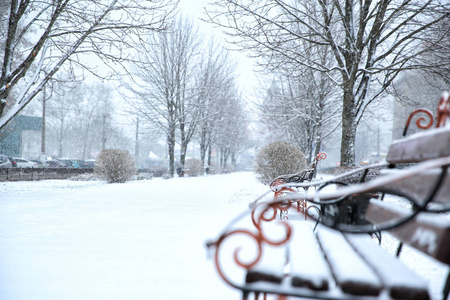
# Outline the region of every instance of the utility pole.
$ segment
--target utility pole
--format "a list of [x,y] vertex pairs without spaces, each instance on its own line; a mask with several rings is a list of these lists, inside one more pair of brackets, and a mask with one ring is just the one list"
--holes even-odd
[[[51,87],[50,94],[48,97],[46,88],[47,84],[45,84],[43,88],[42,110],[42,118],[41,139],[41,151],[40,160],[44,163],[45,163],[47,159],[46,150],[46,102],[51,98],[53,90],[53,84]],[[42,70],[44,72],[45,76],[48,76],[46,72]]]
[[136,121],[135,141],[135,157],[136,163],[138,163],[139,157],[139,124],[139,116],[137,116]]
[[102,150],[105,150],[106,148],[106,116],[107,118],[105,111],[102,116]]

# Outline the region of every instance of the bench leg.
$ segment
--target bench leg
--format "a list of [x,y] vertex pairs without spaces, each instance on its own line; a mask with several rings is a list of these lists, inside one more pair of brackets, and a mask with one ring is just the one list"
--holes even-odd
[[447,278],[444,286],[443,293],[443,298],[441,299],[445,300],[448,299],[449,294],[450,290],[450,270],[449,270]]
[[402,241],[401,243],[400,241],[398,248],[397,249],[396,256],[399,257],[401,253],[403,245]]
[[248,291],[244,291],[243,294],[242,300],[248,300],[249,292]]

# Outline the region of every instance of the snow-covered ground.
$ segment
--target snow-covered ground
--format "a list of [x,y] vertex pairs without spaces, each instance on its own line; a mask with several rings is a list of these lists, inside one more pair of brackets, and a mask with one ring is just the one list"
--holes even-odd
[[[84,182],[65,180],[54,180],[34,182],[0,182],[0,300],[93,299],[97,300],[144,299],[240,299],[240,293],[227,286],[215,272],[212,260],[207,258],[205,244],[209,238],[215,238],[228,222],[238,214],[248,208],[247,204],[269,189],[257,181],[253,172],[238,173],[191,178],[158,179],[130,182],[123,184],[107,184],[103,182]],[[428,279],[433,290],[433,299],[438,299],[447,273],[447,267],[433,262],[409,249],[405,249],[401,259]]]

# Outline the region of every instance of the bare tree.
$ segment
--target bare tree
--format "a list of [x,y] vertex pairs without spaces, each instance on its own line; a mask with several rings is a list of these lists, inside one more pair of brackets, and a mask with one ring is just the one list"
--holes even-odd
[[[92,69],[93,57],[105,62],[112,62],[110,72],[118,72],[124,61],[130,60],[129,49],[134,49],[136,44],[148,33],[165,29],[168,19],[171,15],[175,5],[174,1],[170,0],[141,1],[135,0],[112,0],[106,1],[84,0],[56,0],[52,1],[26,0],[10,0],[2,3],[9,11],[8,19],[2,18],[3,38],[0,43],[3,47],[0,53],[2,67],[0,77],[0,129],[29,103],[43,88],[46,83],[61,69],[73,71],[81,68],[85,72],[95,73],[99,70]],[[45,71],[43,76],[41,70]]]
[[[207,54],[201,63],[199,76],[197,80],[199,103],[201,107],[197,135],[200,146],[200,158],[202,166],[205,167],[206,156],[212,146],[214,134],[218,129],[219,120],[225,115],[232,116],[232,113],[224,111],[224,106],[231,95],[232,91],[236,87],[234,74],[235,68],[235,64],[230,58],[225,50],[215,40],[211,39],[207,49]],[[211,165],[211,158],[209,154],[207,164]]]
[[236,163],[238,152],[244,149],[244,147],[249,138],[248,123],[247,113],[244,109],[241,96],[236,91],[230,94],[226,101],[222,102],[221,116],[218,120],[218,125],[215,134],[215,144],[220,151],[220,165],[224,171],[228,169],[228,160],[231,159],[231,162],[234,168]]
[[149,41],[141,45],[140,63],[134,64],[131,68],[135,82],[125,84],[128,90],[132,92],[133,96],[129,103],[137,113],[155,126],[166,135],[169,155],[169,166],[170,174],[174,176],[175,146],[178,131],[182,150],[180,159],[184,162],[185,154],[188,144],[193,135],[198,117],[198,109],[196,92],[193,79],[198,61],[197,57],[200,52],[200,36],[192,24],[181,17],[168,32],[155,33]]
[[[73,117],[74,104],[80,97],[79,91],[77,91],[75,86],[61,86],[61,84],[56,84],[54,87],[54,94],[52,98],[48,103],[48,112],[46,117],[47,129],[51,137],[55,140],[56,146],[56,153],[58,157],[62,157],[66,154],[65,147],[69,144],[68,139],[73,126],[74,125],[72,117]],[[64,81],[60,75],[57,81],[60,83]],[[48,143],[52,143],[51,139],[49,139]]]
[[337,116],[340,111],[340,107],[336,93],[335,85],[323,73],[317,72],[313,72],[309,69],[304,69],[303,73],[296,76],[288,76],[278,73],[276,79],[273,80],[262,103],[259,107],[262,125],[266,127],[271,141],[286,141],[298,146],[302,151],[309,162],[318,154],[321,148],[322,142],[325,138],[335,131],[339,124]]
[[[252,50],[255,55],[264,59],[263,64],[272,68],[288,63],[309,68],[317,72],[323,72],[333,79],[336,72],[340,75],[336,84],[341,88],[342,98],[342,108],[341,165],[346,166],[355,165],[355,139],[357,126],[368,106],[382,94],[402,71],[414,68],[426,68],[431,66],[414,60],[432,50],[432,47],[419,47],[430,40],[428,34],[431,29],[448,17],[449,3],[437,0],[421,1],[400,0],[364,1],[345,0],[335,1],[321,0],[309,1],[277,0],[261,1],[239,0],[216,0],[217,10],[209,12],[209,21],[228,29],[231,42],[241,49]],[[333,64],[324,66],[320,59],[312,59],[306,55],[308,47],[329,47],[332,54]],[[443,31],[434,40],[441,40],[449,32]]]

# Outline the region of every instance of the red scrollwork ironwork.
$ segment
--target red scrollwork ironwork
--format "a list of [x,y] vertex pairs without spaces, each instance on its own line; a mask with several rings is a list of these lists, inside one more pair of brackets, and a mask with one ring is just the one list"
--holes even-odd
[[278,186],[286,183],[286,180],[282,178],[278,178],[274,180],[273,180],[270,185],[270,187],[273,192],[277,192],[279,189],[279,187]]
[[239,253],[241,249],[240,247],[236,249],[233,254],[234,261],[239,267],[243,268],[248,269],[252,267],[257,264],[257,262],[261,259],[262,253],[262,244],[260,236],[251,232],[247,230],[234,230],[223,235],[215,242],[209,244],[208,247],[215,246],[216,250],[214,259],[215,263],[216,269],[222,279],[232,287],[239,288],[239,285],[234,283],[228,278],[224,272],[219,260],[220,256],[220,252],[221,246],[226,239],[232,236],[239,234],[247,235],[248,236],[255,240],[258,248],[258,250],[254,259],[246,263],[241,261],[239,258]]
[[449,93],[444,93],[441,98],[438,105],[437,112],[437,122],[436,127],[444,127],[448,121],[449,123],[450,121],[450,97]]
[[326,153],[322,152],[320,153],[318,153],[315,159],[315,161],[325,160],[327,157]]
[[[239,254],[242,249],[240,246],[236,248],[233,253],[233,259],[237,266],[246,270],[248,270],[255,266],[261,259],[263,251],[263,244],[267,244],[273,246],[282,246],[290,240],[292,233],[292,227],[287,222],[279,221],[279,224],[285,228],[285,235],[278,240],[274,240],[264,234],[262,227],[262,223],[271,219],[266,216],[266,212],[272,210],[276,211],[281,206],[285,207],[286,203],[276,202],[272,202],[270,203],[262,203],[252,208],[252,219],[256,229],[254,232],[246,229],[236,229],[221,235],[217,241],[208,243],[207,246],[216,248],[214,260],[217,271],[222,279],[231,286],[239,289],[239,285],[232,282],[226,275],[220,262],[220,250],[225,240],[236,235],[243,235],[251,238],[256,243],[257,249],[254,258],[246,262],[240,259]],[[262,206],[262,212],[256,216],[255,211],[258,206]]]
[[426,129],[430,128],[433,124],[434,123],[434,119],[432,114],[429,110],[425,109],[418,109],[414,111],[413,111],[408,118],[404,129],[403,136],[406,136],[410,123],[413,117],[419,113],[423,113],[427,115],[429,119],[428,124],[424,124],[422,123],[428,121],[423,117],[419,117],[416,121],[416,126],[421,129]]
[[[446,124],[450,123],[450,96],[448,92],[442,93],[442,95],[438,104],[437,108],[436,127],[442,127],[446,126]],[[427,129],[431,127],[434,122],[434,118],[432,114],[429,110],[425,109],[418,109],[413,111],[408,118],[404,129],[403,136],[406,136],[410,123],[412,119],[416,114],[420,113],[424,113],[429,119],[427,124],[422,123],[427,121],[424,117],[420,117],[416,120],[416,124],[418,128],[423,129]]]

